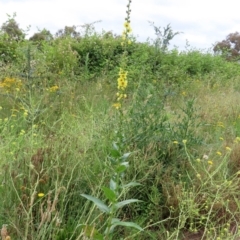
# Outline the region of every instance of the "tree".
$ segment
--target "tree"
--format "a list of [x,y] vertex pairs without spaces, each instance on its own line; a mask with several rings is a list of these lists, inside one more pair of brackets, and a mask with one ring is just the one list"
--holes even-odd
[[61,29],[57,31],[56,36],[57,37],[66,37],[68,36],[74,38],[78,38],[80,37],[80,33],[79,32],[78,33],[76,29],[77,27],[75,26],[65,26],[64,29]]
[[19,25],[16,21],[15,18],[16,14],[14,14],[12,18],[10,15],[8,15],[9,19],[4,23],[2,24],[1,28],[2,32],[6,33],[11,39],[19,41],[20,40],[24,38],[25,36],[23,32],[19,27]]
[[240,36],[239,32],[234,32],[236,33],[230,33],[226,38],[226,39],[216,43],[213,49],[215,53],[215,54],[219,54],[226,58],[226,59],[230,61],[239,60],[240,58]]
[[45,41],[49,41],[53,39],[53,37],[50,31],[45,29],[45,28],[41,31],[36,33],[35,32],[33,36],[28,39],[31,41],[38,42]]
[[154,29],[156,37],[157,37],[155,41],[154,42],[155,47],[159,50],[163,51],[163,52],[167,50],[168,46],[170,45],[170,41],[177,35],[181,33],[182,32],[173,32],[172,28],[171,28],[170,24],[166,25],[168,26],[164,28],[162,32],[161,27],[159,27],[155,26],[154,22],[149,22],[150,24]]

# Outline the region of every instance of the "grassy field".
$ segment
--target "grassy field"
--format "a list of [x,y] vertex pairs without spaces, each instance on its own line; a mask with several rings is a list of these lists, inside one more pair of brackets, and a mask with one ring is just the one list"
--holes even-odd
[[[221,240],[240,239],[239,225],[240,209],[240,67],[237,63],[225,61],[221,56],[214,56],[210,53],[194,49],[183,52],[176,49],[168,51],[158,37],[154,42],[138,43],[131,34],[129,5],[123,36],[116,36],[110,33],[97,34],[93,29],[82,37],[61,36],[50,40],[35,41],[23,40],[15,42],[6,40],[6,34],[0,33],[0,51],[2,58],[0,68],[0,219],[3,239],[27,239],[36,240],[51,239],[62,240],[91,239],[158,240],[183,239],[214,239]],[[6,228],[9,234],[3,233]]]

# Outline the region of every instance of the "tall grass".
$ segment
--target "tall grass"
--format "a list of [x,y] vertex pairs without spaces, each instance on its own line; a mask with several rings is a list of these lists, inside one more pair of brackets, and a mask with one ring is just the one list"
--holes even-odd
[[[0,34],[0,45],[8,47],[12,52],[1,62],[0,103],[0,222],[2,228],[2,238],[21,239],[171,239],[239,239],[239,178],[240,170],[239,157],[240,151],[239,64],[227,62],[219,56],[195,50],[184,52],[156,48],[154,44],[137,42],[129,32],[124,37],[106,33],[100,34],[92,31],[77,40],[68,36],[37,44],[28,40],[10,43],[6,40],[6,36]],[[129,15],[124,28],[130,27]]]

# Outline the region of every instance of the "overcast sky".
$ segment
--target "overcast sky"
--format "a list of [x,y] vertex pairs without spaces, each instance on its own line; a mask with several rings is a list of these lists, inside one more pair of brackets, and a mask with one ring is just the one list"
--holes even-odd
[[[171,44],[178,46],[180,50],[184,50],[187,40],[192,48],[209,50],[215,42],[223,40],[230,33],[240,31],[240,19],[239,8],[240,4],[239,0],[230,0],[226,1],[222,0],[132,0],[132,5],[131,22],[133,33],[139,41],[146,41],[148,38],[155,39],[154,31],[149,22],[154,22],[156,26],[166,27],[170,23],[174,32],[184,32],[176,36]],[[20,28],[27,29],[27,26],[31,25],[30,36],[39,29],[45,28],[54,33],[65,26],[80,25],[97,21],[102,21],[95,24],[95,28],[99,32],[103,30],[108,31],[112,30],[115,34],[121,34],[123,27],[124,18],[126,17],[126,10],[127,0],[0,0],[0,25],[7,20],[7,14],[12,15],[15,11],[17,15],[16,20],[19,24]]]

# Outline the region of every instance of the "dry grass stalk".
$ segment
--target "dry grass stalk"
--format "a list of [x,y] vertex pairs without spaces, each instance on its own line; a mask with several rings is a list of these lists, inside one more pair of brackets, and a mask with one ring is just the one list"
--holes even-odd
[[11,237],[8,235],[7,226],[6,224],[3,224],[1,230],[1,239],[4,240],[11,240]]

